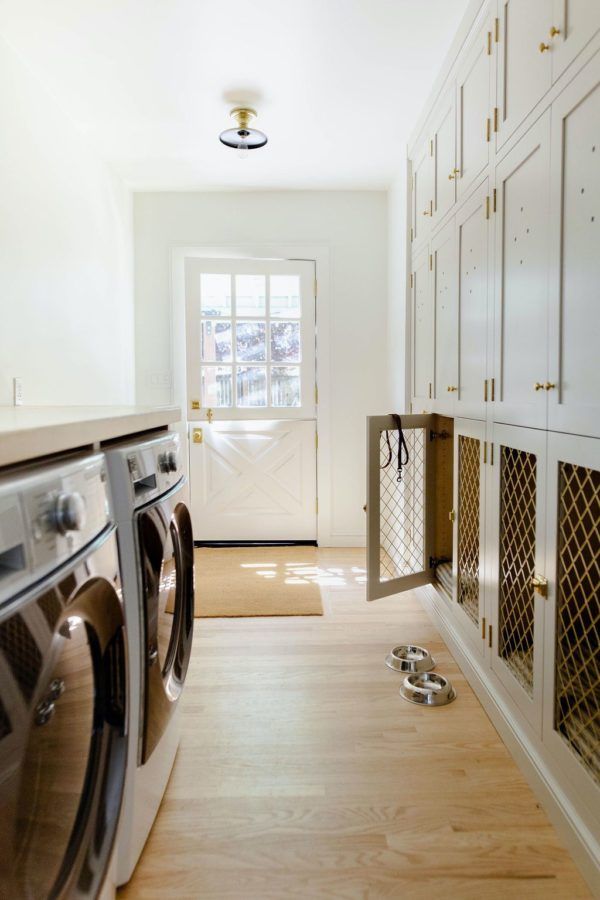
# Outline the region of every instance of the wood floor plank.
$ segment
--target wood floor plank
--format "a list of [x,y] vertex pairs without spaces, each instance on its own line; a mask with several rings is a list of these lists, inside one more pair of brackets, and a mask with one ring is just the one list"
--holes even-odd
[[[309,623],[301,618],[197,620],[193,655],[184,698],[185,712],[181,745],[167,792],[133,881],[120,892],[121,900],[175,897],[256,900],[360,900],[380,898],[506,898],[581,898],[591,896],[572,861],[443,642],[412,593],[367,604],[364,598],[364,554],[359,551],[319,550],[319,568],[328,568],[342,584],[323,588],[325,615]],[[382,664],[391,645],[408,641],[425,644],[438,660],[437,669],[452,678],[459,697],[447,708],[430,710],[407,704],[398,695],[401,677]]]

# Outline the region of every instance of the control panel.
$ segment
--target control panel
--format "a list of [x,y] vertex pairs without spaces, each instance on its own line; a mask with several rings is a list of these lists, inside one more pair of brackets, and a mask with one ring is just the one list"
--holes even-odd
[[184,474],[179,435],[173,432],[168,432],[146,441],[125,445],[107,450],[108,463],[118,520],[130,517],[132,511],[154,500],[170,490],[183,478]]
[[82,549],[112,521],[105,460],[103,455],[95,455],[68,462],[32,469],[17,476],[6,475],[0,481],[0,603],[54,569]]

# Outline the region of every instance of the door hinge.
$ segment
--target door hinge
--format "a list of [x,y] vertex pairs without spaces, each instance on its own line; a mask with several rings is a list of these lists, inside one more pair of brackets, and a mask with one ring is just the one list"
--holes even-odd
[[499,18],[495,18],[494,23],[494,38],[496,43],[498,43],[500,39],[500,25]]
[[492,627],[491,623],[488,627],[488,647],[491,648],[492,646]]
[[487,31],[487,55],[491,55],[492,51],[492,35],[491,31]]
[[412,290],[414,281],[413,273],[411,273],[410,276],[410,287]]
[[491,122],[490,117],[486,118],[485,132],[486,138],[486,142],[490,142],[491,138]]
[[429,268],[431,272],[433,269],[433,256],[431,253],[429,256]]
[[486,630],[486,618],[484,617],[483,616],[481,621],[482,627],[482,639],[485,640]]
[[412,242],[414,240],[413,235],[413,227],[411,227],[410,230],[410,241]]
[[498,121],[499,111],[497,107],[495,107],[493,113],[493,120],[494,126],[493,128],[494,132],[498,132]]
[[496,188],[493,189],[492,200],[492,210],[495,214],[497,210],[497,192]]
[[487,221],[490,217],[490,198],[488,194],[485,199],[485,217]]

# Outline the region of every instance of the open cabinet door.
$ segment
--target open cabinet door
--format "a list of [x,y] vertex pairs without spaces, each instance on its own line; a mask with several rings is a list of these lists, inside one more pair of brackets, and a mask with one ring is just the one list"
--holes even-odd
[[[432,414],[402,416],[401,421],[408,458],[399,481],[398,472],[398,452],[400,433],[392,416],[367,417],[367,600],[373,600],[435,581],[435,568],[443,558],[443,549],[451,556],[451,524],[448,519],[451,503],[451,445],[451,420]],[[441,447],[450,451],[449,467],[443,464],[444,454]],[[437,528],[438,512],[448,527]]]

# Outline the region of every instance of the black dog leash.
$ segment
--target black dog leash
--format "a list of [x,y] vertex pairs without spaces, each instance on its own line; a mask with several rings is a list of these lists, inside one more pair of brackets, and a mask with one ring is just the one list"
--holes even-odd
[[[409,453],[402,427],[401,418],[398,414],[390,414],[398,432],[397,476],[397,482],[402,481],[402,470],[403,466],[408,464],[409,460]],[[390,466],[393,456],[389,432],[387,429],[385,432],[388,455],[387,461],[380,469],[385,469]]]

